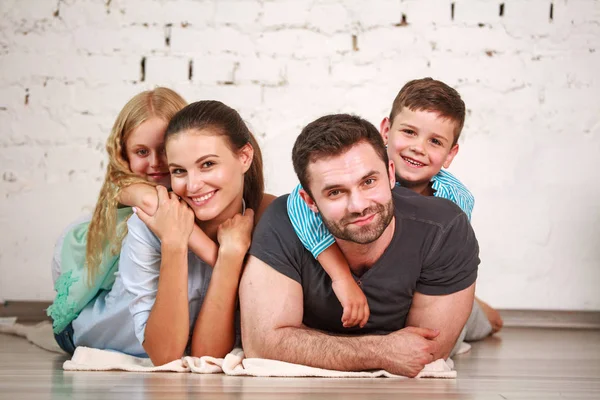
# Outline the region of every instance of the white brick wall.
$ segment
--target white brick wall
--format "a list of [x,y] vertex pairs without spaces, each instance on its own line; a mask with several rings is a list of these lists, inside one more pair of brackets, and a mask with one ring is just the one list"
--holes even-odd
[[482,249],[478,294],[498,307],[519,308],[600,310],[599,267],[600,216],[597,160],[600,150],[600,0],[375,0],[371,1],[265,0],[204,1],[200,0],[2,0],[0,4],[0,226],[0,299],[52,299],[49,263],[55,238],[70,221],[93,207],[104,171],[104,142],[120,108],[135,93],[159,85],[169,85],[189,100],[218,99],[236,107],[255,129],[262,141],[269,192],[281,194],[290,190],[296,182],[290,160],[291,147],[302,126],[324,113],[357,112],[378,125],[404,81],[430,75],[454,85],[462,94],[469,110],[459,155],[451,169],[473,190],[477,200],[473,221]]

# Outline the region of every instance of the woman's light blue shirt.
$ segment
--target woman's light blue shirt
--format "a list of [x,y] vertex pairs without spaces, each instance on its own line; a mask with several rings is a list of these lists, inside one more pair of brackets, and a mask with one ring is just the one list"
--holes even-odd
[[[156,299],[161,261],[161,242],[137,216],[133,215],[128,222],[128,233],[122,245],[119,268],[115,282],[111,290],[101,292],[96,299],[88,304],[73,323],[75,345],[118,351],[137,356],[148,357],[142,346],[145,335],[145,328],[152,308]],[[190,338],[197,317],[206,294],[213,269],[189,250],[188,255],[188,291],[190,326]]]

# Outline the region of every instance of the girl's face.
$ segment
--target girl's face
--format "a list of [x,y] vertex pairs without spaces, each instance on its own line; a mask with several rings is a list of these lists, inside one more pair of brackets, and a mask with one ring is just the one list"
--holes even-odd
[[185,201],[193,210],[197,219],[201,221],[223,221],[240,212],[240,206],[243,193],[244,174],[250,167],[253,157],[253,149],[251,145],[246,145],[237,152],[232,152],[227,136],[216,134],[211,128],[200,131],[188,131],[180,133],[168,141],[166,150],[173,191]]
[[170,179],[164,148],[164,136],[168,123],[162,119],[157,117],[152,117],[144,122],[131,132],[125,143],[127,157],[130,169],[133,173],[150,181],[169,187]]

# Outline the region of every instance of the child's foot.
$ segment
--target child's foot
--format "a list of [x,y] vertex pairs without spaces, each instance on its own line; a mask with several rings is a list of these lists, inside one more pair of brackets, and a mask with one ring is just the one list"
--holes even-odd
[[345,328],[349,328],[357,325],[361,328],[365,326],[368,320],[370,313],[366,297],[356,282],[351,278],[338,280],[332,282],[332,287],[336,296],[343,307],[342,323]]
[[498,311],[487,304],[478,298],[475,298],[485,314],[492,327],[492,334],[498,332],[503,326],[503,321]]

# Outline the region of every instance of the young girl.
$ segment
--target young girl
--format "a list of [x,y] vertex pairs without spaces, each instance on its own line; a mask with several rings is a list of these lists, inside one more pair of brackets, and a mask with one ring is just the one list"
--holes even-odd
[[[99,292],[112,289],[118,265],[118,254],[122,239],[126,232],[123,222],[131,215],[131,207],[118,208],[119,204],[136,205],[152,213],[157,191],[151,185],[170,185],[170,178],[164,153],[164,134],[168,122],[176,112],[185,107],[186,103],[178,94],[168,88],[159,88],[136,95],[126,104],[117,117],[106,145],[109,157],[106,175],[93,216],[80,219],[68,227],[56,244],[52,266],[52,274],[57,294],[54,302],[47,311],[53,320],[53,326],[59,344],[71,335],[72,328],[70,324],[87,304],[96,299]],[[192,239],[204,250],[203,255],[213,263],[217,247],[197,228]]]
[[[254,224],[252,208],[261,212],[273,196],[263,196],[262,159],[258,145],[237,112],[219,102],[199,102],[186,107],[171,120],[165,136],[165,144],[172,178],[173,194],[158,186],[158,207],[152,216],[140,209],[128,220],[128,232],[122,247],[118,274],[111,290],[103,292],[97,299],[84,308],[72,325],[71,347],[84,346],[115,350],[139,356],[149,356],[156,366],[181,357],[187,351],[196,356],[207,355],[222,357],[233,347],[235,340],[235,310],[239,277]],[[211,239],[220,243],[214,267],[190,251],[189,241],[196,226]]]

